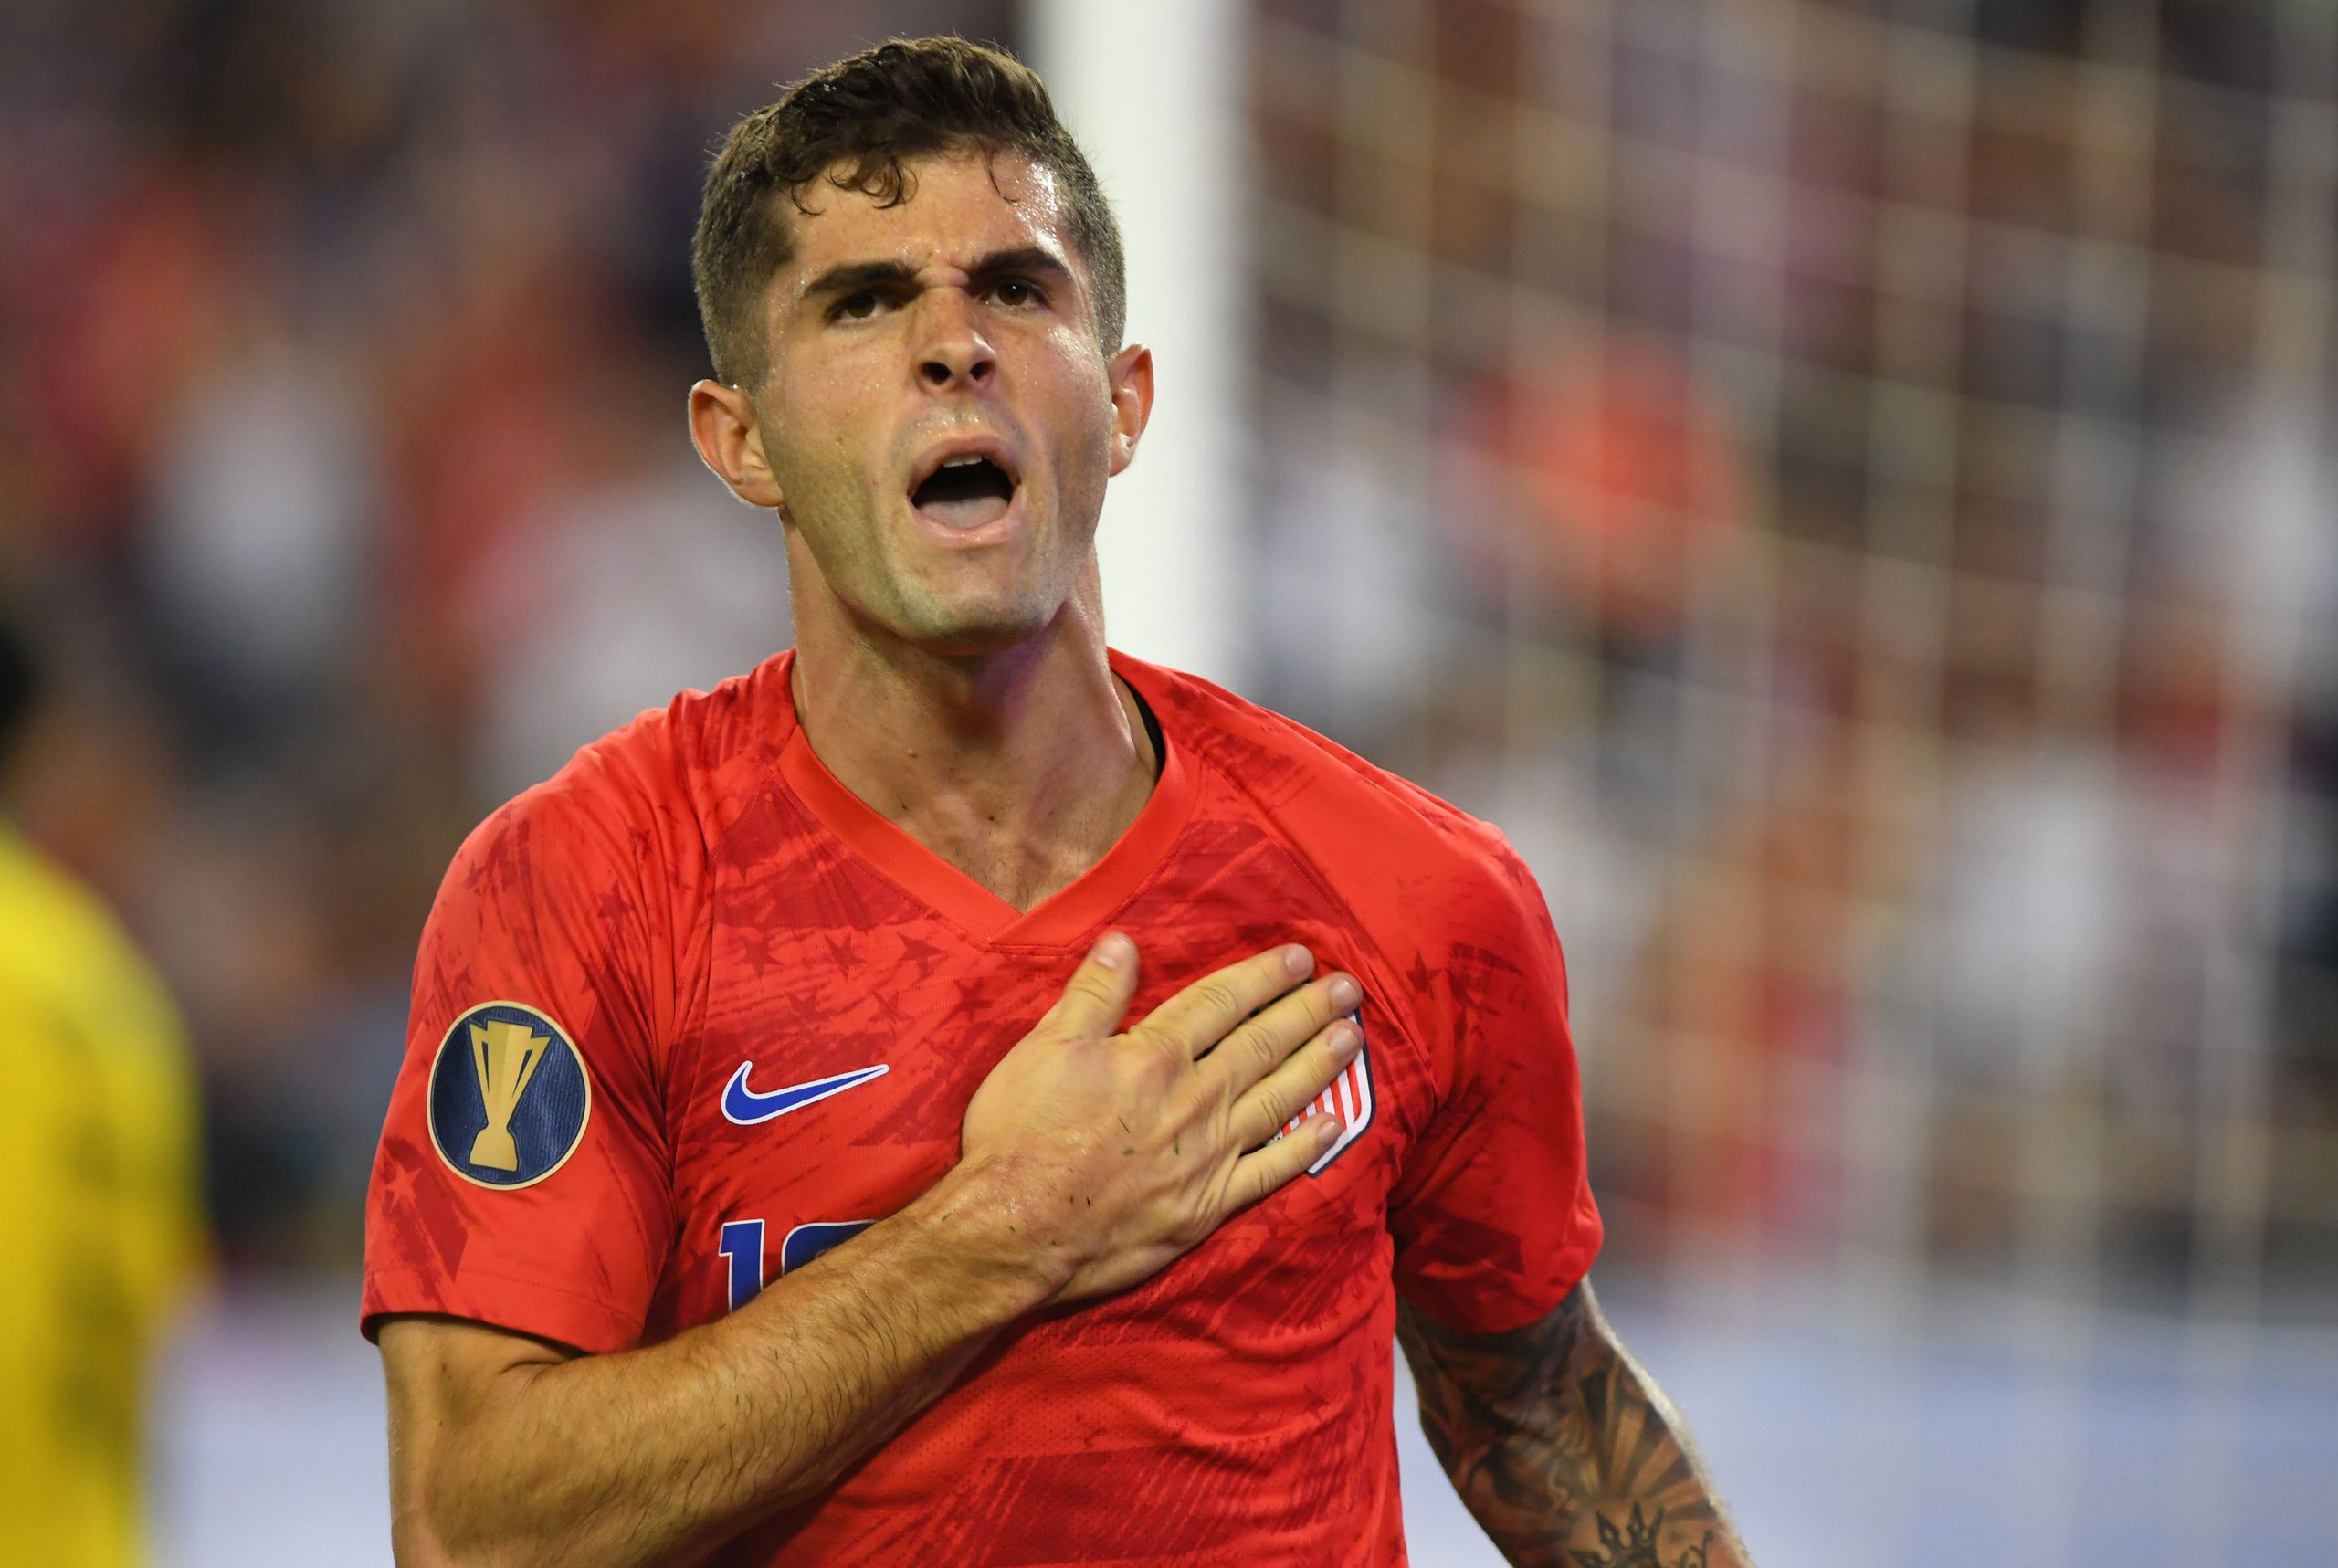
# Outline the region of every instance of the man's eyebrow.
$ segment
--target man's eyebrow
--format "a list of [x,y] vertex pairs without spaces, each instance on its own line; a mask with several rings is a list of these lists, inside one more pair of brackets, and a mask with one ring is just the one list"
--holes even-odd
[[1071,277],[1070,268],[1060,258],[1038,247],[1026,246],[993,252],[979,259],[969,270],[970,277],[988,278],[1005,274],[1038,274],[1067,280]]
[[[903,288],[914,283],[915,270],[899,260],[871,260],[839,264],[826,270],[806,284],[799,298],[810,303],[843,298],[869,289]],[[1072,276],[1068,264],[1049,251],[1033,245],[996,250],[979,258],[967,270],[970,278],[985,279],[1006,274],[1033,274],[1068,281]]]
[[849,262],[832,267],[806,283],[800,297],[808,301],[846,296],[873,288],[905,286],[914,279],[914,270],[904,263],[892,260]]

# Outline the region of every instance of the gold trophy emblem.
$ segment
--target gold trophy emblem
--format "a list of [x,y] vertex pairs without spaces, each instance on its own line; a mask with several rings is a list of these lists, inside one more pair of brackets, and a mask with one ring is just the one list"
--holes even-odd
[[515,1141],[509,1129],[510,1120],[552,1042],[521,1023],[489,1022],[472,1024],[469,1032],[473,1066],[489,1121],[473,1142],[469,1160],[476,1166],[515,1172],[521,1164]]

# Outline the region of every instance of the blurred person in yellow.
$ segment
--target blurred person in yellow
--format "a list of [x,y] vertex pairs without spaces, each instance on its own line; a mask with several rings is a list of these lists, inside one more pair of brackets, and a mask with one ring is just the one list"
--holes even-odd
[[[163,984],[96,895],[31,847],[10,818],[0,814],[0,1563],[57,1568],[109,1568],[144,1561],[142,1488],[150,1374],[163,1331],[191,1281],[203,1249],[196,1191],[196,1093],[180,1022]],[[35,697],[35,662],[22,636],[0,618],[0,767],[11,763]]]

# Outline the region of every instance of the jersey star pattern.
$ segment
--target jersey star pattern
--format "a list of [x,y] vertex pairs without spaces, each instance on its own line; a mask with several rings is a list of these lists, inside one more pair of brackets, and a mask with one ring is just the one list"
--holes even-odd
[[1108,928],[1129,931],[1143,954],[1134,1019],[1207,971],[1291,940],[1363,982],[1364,1063],[1326,1096],[1350,1131],[1335,1153],[1132,1292],[1028,1319],[1000,1336],[957,1385],[821,1497],[746,1532],[712,1560],[726,1564],[1404,1563],[1392,1412],[1392,1336],[1397,1294],[1455,1329],[1496,1332],[1552,1310],[1589,1268],[1601,1232],[1586,1177],[1561,952],[1533,879],[1495,831],[1291,723],[1195,679],[1112,655],[1164,742],[1162,773],[1136,822],[1087,875],[1027,913],[1013,910],[873,812],[827,772],[796,721],[785,653],[749,674],[637,719],[488,819],[458,852],[424,931],[407,1051],[369,1193],[363,1326],[400,1311],[455,1314],[605,1353],[655,1342],[718,1317],[929,1187],[955,1162],[963,1110],[989,1070],[1052,1003],[1087,948]]

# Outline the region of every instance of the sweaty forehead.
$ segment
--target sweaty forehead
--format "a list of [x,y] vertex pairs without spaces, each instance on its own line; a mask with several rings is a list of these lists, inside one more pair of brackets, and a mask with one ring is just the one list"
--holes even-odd
[[1053,173],[1020,154],[967,152],[906,160],[902,200],[889,205],[864,192],[837,189],[823,174],[799,195],[804,210],[788,214],[795,228],[793,259],[777,293],[788,297],[832,266],[869,261],[897,262],[916,269],[936,265],[960,268],[1000,250],[1036,246],[1069,262],[1070,256],[1063,194]]

